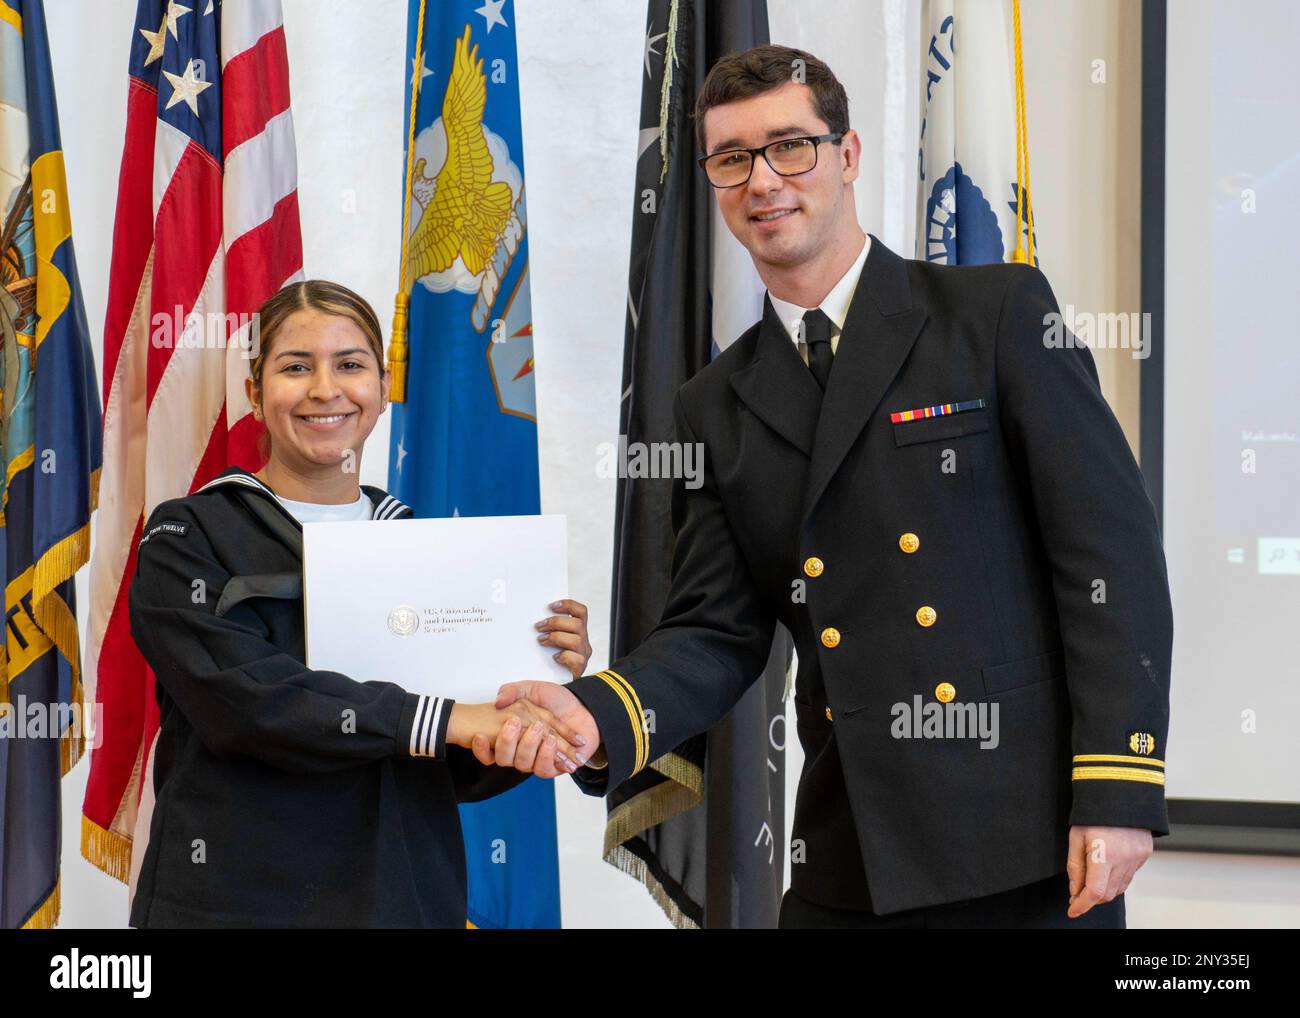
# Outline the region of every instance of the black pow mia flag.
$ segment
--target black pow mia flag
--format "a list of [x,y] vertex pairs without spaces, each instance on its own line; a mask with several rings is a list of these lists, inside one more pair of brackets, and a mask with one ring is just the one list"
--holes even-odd
[[[648,9],[619,431],[632,450],[674,441],[673,403],[676,390],[736,336],[713,336],[711,188],[698,165],[692,111],[704,77],[718,57],[768,42],[766,0],[649,0]],[[783,884],[785,707],[792,641],[779,624],[766,670],[728,717],[709,733],[688,741],[609,793],[604,859],[641,880],[677,927],[775,928]],[[657,624],[667,598],[673,540],[670,510],[672,481],[660,478],[620,477],[617,488],[611,625],[611,659],[633,650]]]

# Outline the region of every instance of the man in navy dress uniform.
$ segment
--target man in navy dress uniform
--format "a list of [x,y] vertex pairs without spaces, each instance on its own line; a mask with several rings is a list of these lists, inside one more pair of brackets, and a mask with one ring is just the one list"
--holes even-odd
[[[584,732],[590,739],[576,780],[600,795],[723,717],[764,669],[775,620],[794,633],[799,662],[794,702],[805,759],[793,821],[791,887],[782,904],[782,927],[1124,926],[1123,892],[1168,826],[1163,785],[1173,618],[1158,524],[1130,449],[1100,390],[1091,352],[1049,329],[1058,306],[1044,275],[1028,265],[942,266],[902,259],[859,228],[852,189],[862,155],[842,87],[823,63],[801,51],[765,45],[719,61],[701,89],[696,112],[703,164],[728,227],[749,252],[768,290],[762,320],[680,389],[675,410],[679,441],[703,447],[703,484],[675,484],[673,581],[661,623],[645,642],[605,670],[564,685],[528,681],[503,688],[501,702],[525,695]],[[531,748],[497,763],[554,774],[555,760]]]

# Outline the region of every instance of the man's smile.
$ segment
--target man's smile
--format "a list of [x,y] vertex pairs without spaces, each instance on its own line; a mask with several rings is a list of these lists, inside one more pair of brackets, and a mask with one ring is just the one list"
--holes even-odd
[[770,222],[797,212],[798,208],[779,208],[751,213],[750,218],[752,221],[765,222]]

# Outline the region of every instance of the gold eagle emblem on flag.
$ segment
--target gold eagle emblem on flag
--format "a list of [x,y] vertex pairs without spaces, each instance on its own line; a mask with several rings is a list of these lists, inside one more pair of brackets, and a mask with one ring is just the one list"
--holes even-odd
[[[489,261],[512,211],[513,197],[509,183],[492,181],[494,166],[482,125],[486,99],[486,79],[477,45],[470,45],[470,28],[468,24],[456,43],[453,63],[442,106],[442,116],[447,142],[446,158],[436,180],[431,200],[427,202],[410,240],[409,265],[414,278],[449,269],[459,255],[469,273],[480,275]],[[421,157],[414,166],[415,189],[433,182],[424,175],[425,160]]]

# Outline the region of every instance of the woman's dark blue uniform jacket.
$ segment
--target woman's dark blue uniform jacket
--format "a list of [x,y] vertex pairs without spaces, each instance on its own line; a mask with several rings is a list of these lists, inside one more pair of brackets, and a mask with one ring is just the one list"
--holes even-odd
[[[481,766],[468,750],[444,743],[452,700],[419,695],[387,682],[365,682],[305,666],[301,527],[264,484],[247,472],[233,467],[190,496],[161,503],[144,526],[129,602],[132,635],[154,672],[161,722],[153,764],[155,807],[130,919],[133,927],[310,926],[465,927],[466,869],[457,803],[487,798],[519,783],[523,774]],[[374,520],[408,518],[412,510],[377,488],[362,487],[375,506]]]

